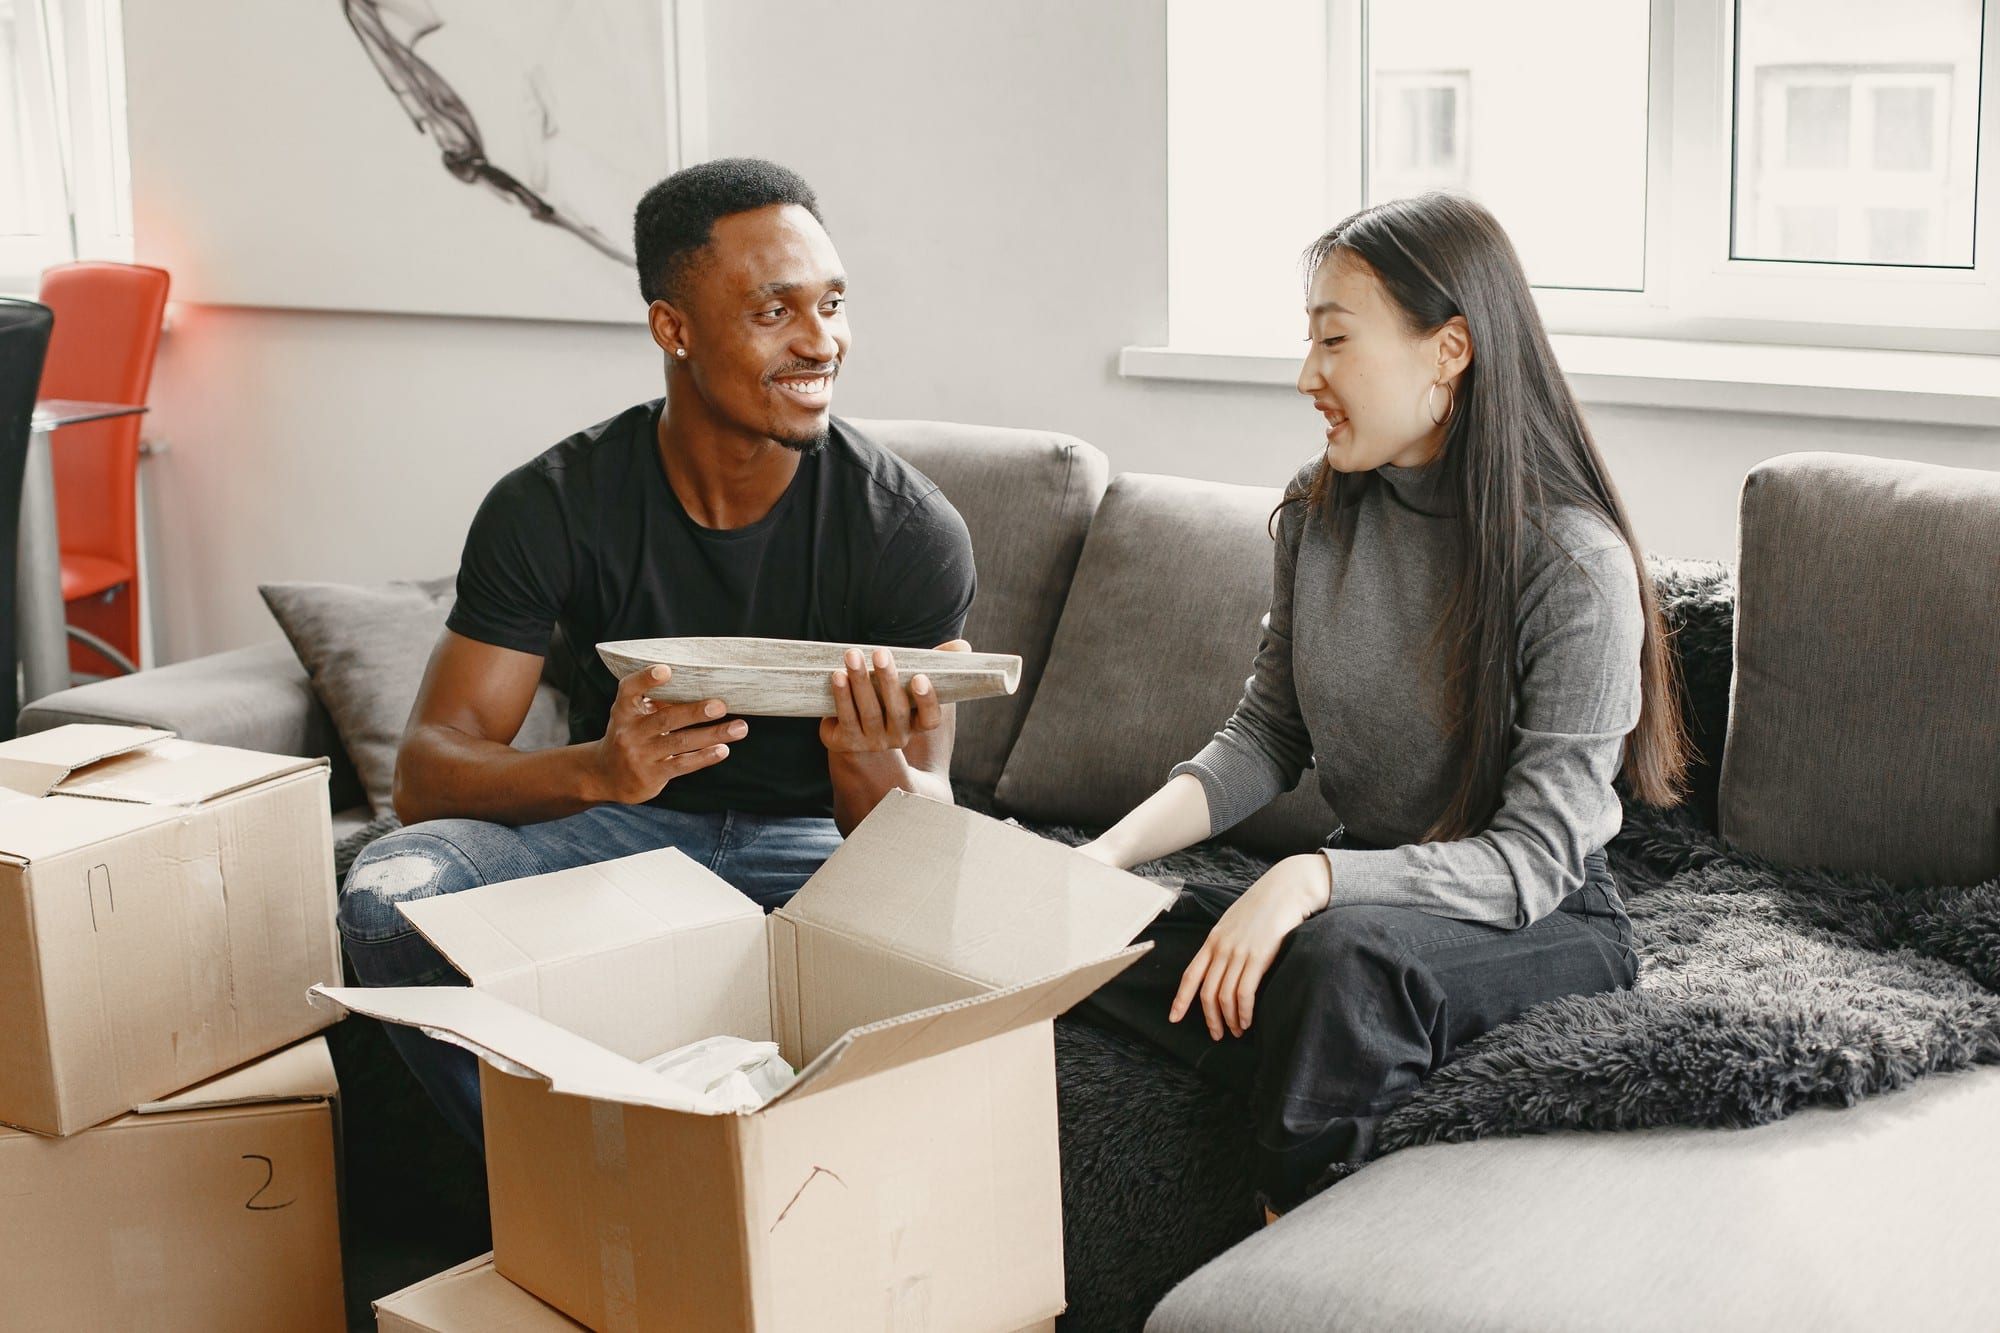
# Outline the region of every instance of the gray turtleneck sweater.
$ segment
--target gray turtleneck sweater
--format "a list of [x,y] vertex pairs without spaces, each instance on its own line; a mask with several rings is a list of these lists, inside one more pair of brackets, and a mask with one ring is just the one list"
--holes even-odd
[[1417,842],[1451,797],[1451,770],[1439,713],[1442,665],[1427,645],[1454,577],[1451,503],[1441,492],[1441,469],[1383,467],[1357,504],[1349,535],[1341,539],[1302,505],[1287,506],[1280,516],[1271,607],[1244,696],[1222,731],[1195,757],[1173,771],[1196,773],[1206,789],[1212,833],[1250,816],[1315,767],[1322,794],[1352,835],[1389,850],[1331,849],[1332,903],[1390,905],[1517,929],[1543,917],[1584,880],[1583,859],[1609,841],[1621,825],[1621,806],[1611,784],[1622,764],[1623,741],[1639,717],[1643,608],[1632,553],[1610,524],[1580,509],[1558,509],[1529,541],[1517,625],[1517,720],[1498,810],[1488,828],[1469,839]]

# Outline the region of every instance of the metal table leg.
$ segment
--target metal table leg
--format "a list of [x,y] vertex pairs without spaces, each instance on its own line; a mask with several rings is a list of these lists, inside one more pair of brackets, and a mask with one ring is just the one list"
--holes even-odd
[[31,432],[24,474],[18,542],[16,612],[18,647],[23,676],[22,705],[67,687],[70,680],[65,608],[61,593],[60,552],[51,448],[51,430]]

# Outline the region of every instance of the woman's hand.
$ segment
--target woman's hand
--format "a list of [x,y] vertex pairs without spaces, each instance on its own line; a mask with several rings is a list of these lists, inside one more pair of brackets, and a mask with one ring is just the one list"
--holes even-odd
[[1309,916],[1327,906],[1331,897],[1331,870],[1327,858],[1315,853],[1290,857],[1275,864],[1225,912],[1186,969],[1169,1011],[1169,1021],[1180,1022],[1198,996],[1211,1039],[1220,1040],[1225,1030],[1240,1038],[1251,1025],[1256,991],[1286,937]]

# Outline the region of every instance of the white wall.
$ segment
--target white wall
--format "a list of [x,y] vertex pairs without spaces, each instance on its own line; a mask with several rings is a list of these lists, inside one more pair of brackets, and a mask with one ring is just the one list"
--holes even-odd
[[[1290,390],[1121,380],[1114,367],[1120,346],[1163,342],[1166,330],[1165,14],[1159,0],[1012,0],[1000,6],[913,0],[763,0],[707,6],[710,151],[783,160],[814,181],[854,286],[855,351],[837,399],[843,414],[954,419],[1067,430],[1104,448],[1116,468],[1277,485],[1317,444],[1316,420]],[[658,357],[641,327],[181,308],[158,365],[151,430],[172,445],[148,464],[161,660],[175,660],[271,636],[254,584],[273,579],[367,580],[436,574],[453,566],[467,519],[493,478],[571,430],[658,391]],[[1822,448],[1901,455],[1960,466],[2000,467],[2000,433],[1848,425],[1823,421],[1602,408],[1593,421],[1648,545],[1667,554],[1731,555],[1736,487],[1749,464],[1780,452]]]

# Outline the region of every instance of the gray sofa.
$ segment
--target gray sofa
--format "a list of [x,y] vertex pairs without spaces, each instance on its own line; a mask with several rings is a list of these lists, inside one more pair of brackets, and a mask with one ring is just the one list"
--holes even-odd
[[[1262,1231],[1242,1211],[1231,1108],[1143,1053],[1060,1039],[1072,1327],[1152,1330],[2000,1327],[2000,1292],[1972,1276],[2000,1249],[2000,1044],[1958,1053],[1956,1064],[1978,1067],[1928,1078],[1849,1108],[1808,1108],[1753,1129],[1675,1127],[1439,1142],[1396,1151]],[[1753,471],[1745,488],[1734,691],[1692,701],[1689,716],[1723,760],[1704,767],[1690,818],[1757,865],[1819,862],[1881,885],[1978,885],[2000,873],[2000,475],[1817,455],[1792,456]],[[1276,491],[1127,473],[1111,479],[1103,455],[1086,443],[1057,435],[922,422],[859,423],[927,472],[956,503],[971,528],[981,570],[968,636],[979,647],[1020,652],[1024,681],[1016,697],[962,707],[954,773],[964,799],[1074,837],[1079,827],[1104,826],[1155,787],[1176,760],[1195,752],[1236,700],[1270,591],[1265,524]],[[24,732],[80,719],[169,727],[190,738],[334,758],[337,837],[369,820],[351,765],[290,648],[277,642],[73,689],[24,710]],[[1254,873],[1258,859],[1310,847],[1335,822],[1309,781],[1231,834],[1204,865]],[[1119,1139],[1121,1123],[1157,1124],[1162,1115],[1195,1125],[1173,1144]],[[1132,1079],[1159,1088],[1142,1120],[1130,1107]],[[1172,1221],[1147,1208],[1149,1191],[1171,1201]]]

